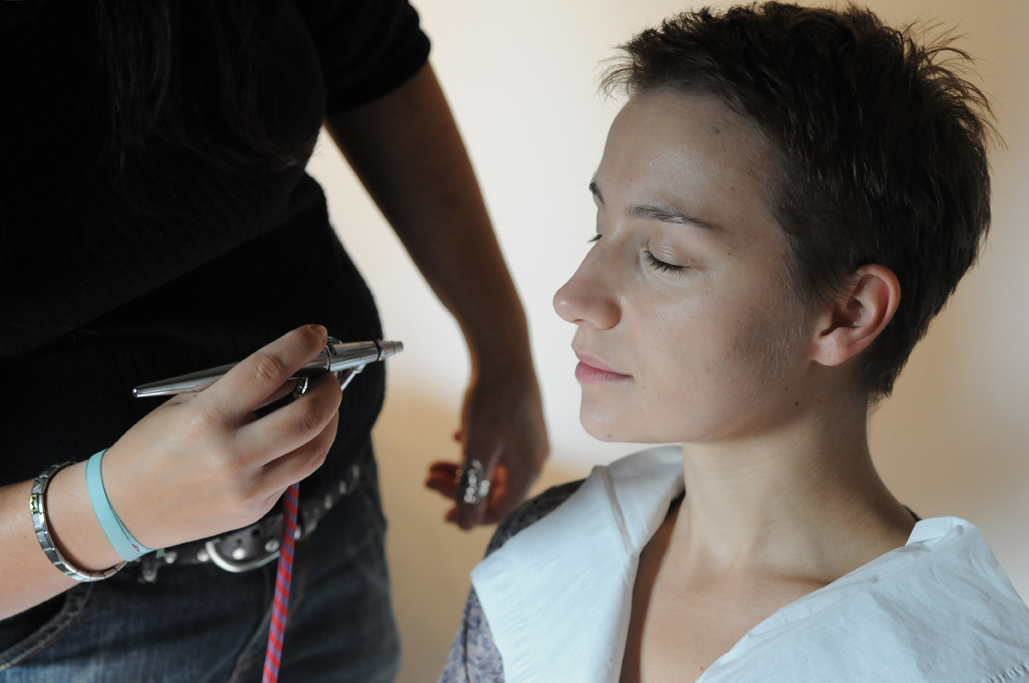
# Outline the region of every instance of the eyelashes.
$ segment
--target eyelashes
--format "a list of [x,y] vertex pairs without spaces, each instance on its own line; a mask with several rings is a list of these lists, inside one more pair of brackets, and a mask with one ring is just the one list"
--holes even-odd
[[[681,273],[689,269],[689,267],[676,265],[665,262],[658,259],[648,250],[645,254],[645,258],[649,266],[656,271],[676,274]],[[588,243],[592,244],[597,242],[601,239],[602,235],[598,233],[589,239]]]
[[659,260],[651,253],[648,250],[645,257],[648,263],[654,270],[670,273],[681,273],[687,270],[688,266],[680,266],[667,263]]

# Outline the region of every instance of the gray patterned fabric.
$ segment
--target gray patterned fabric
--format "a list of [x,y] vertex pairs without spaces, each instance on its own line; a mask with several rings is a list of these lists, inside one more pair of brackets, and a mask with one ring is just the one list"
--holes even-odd
[[[503,664],[476,592],[473,587],[469,592],[462,619],[438,683],[505,683]],[[510,513],[499,525],[486,551],[487,556],[501,547],[508,539],[553,511],[573,494],[583,484],[582,480],[550,488],[538,496],[527,501]]]

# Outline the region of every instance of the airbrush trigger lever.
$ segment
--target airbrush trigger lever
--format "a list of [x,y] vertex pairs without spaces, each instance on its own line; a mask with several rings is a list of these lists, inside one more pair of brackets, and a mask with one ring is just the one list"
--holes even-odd
[[[367,364],[360,364],[335,372],[336,377],[340,384],[341,391],[345,390],[356,375],[363,371]],[[293,391],[293,398],[296,399],[303,395],[308,389],[310,377],[304,376],[298,378]],[[343,343],[338,339],[330,336],[327,340],[326,353],[330,359],[337,356],[335,345]]]

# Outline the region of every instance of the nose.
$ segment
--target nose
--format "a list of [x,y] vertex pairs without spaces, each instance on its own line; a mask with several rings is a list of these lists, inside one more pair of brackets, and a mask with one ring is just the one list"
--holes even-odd
[[553,301],[554,308],[560,317],[569,322],[598,329],[608,329],[617,325],[620,320],[620,305],[616,296],[612,281],[614,274],[610,268],[605,268],[600,256],[601,249],[599,243],[588,254],[570,280],[556,292]]

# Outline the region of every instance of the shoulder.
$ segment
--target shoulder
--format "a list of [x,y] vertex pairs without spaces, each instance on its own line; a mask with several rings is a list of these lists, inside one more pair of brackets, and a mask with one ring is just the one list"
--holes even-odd
[[[995,683],[1029,680],[1029,609],[1015,591],[976,526],[957,518],[936,518],[919,521],[906,545],[884,555],[852,573],[786,607],[748,635],[736,658],[726,662],[720,675],[712,675],[712,681],[730,680],[734,683],[823,680],[828,676],[841,683],[892,680],[914,683],[963,683],[968,680]],[[771,666],[783,671],[798,670],[808,672],[804,677],[768,678],[757,671]]]
[[[461,622],[438,683],[504,683],[503,663],[476,591],[473,587],[469,592]],[[499,549],[508,540],[555,510],[580,488],[584,480],[579,480],[550,488],[539,495],[526,501],[506,516],[497,528],[486,551],[487,556]]]
[[503,663],[476,592],[473,587],[468,593],[461,624],[455,636],[438,683],[501,683],[505,682]]
[[498,526],[487,548],[486,555],[490,555],[504,545],[508,540],[521,531],[554,511],[580,488],[585,480],[578,480],[549,488],[537,496],[527,500],[506,516]]

